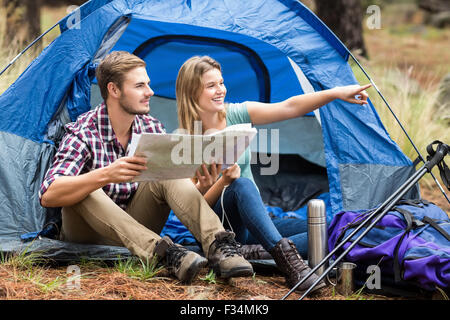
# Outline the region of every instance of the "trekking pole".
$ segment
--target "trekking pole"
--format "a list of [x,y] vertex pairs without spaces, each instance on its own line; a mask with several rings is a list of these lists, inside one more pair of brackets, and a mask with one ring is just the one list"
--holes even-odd
[[323,265],[339,250],[373,218],[382,210],[383,211],[368,227],[343,253],[343,254],[336,259],[332,265],[327,268],[324,272],[311,286],[303,295],[299,300],[302,300],[335,266],[339,261],[343,259],[348,252],[376,225],[376,223],[384,217],[409,189],[411,189],[427,172],[431,172],[432,168],[441,161],[449,151],[450,147],[445,144],[441,144],[431,159],[412,176],[399,188],[382,204],[375,210],[354,230],[343,240],[320,262],[282,298],[282,300],[286,299],[294,290],[304,282],[317,270]]
[[[392,202],[395,198],[403,189],[409,187],[411,178],[413,178],[418,174],[424,170],[426,171],[426,168],[422,167],[419,171],[416,172],[414,176],[413,176],[407,181],[393,194],[382,204],[375,210],[369,214],[361,224],[356,228],[344,239],[323,259],[316,266],[310,270],[310,272],[295,285],[282,299],[283,300],[289,296],[299,286],[304,282],[317,270],[323,265],[348,241],[363,228],[364,228],[366,224],[382,210],[387,205]],[[328,273],[332,269],[327,269],[324,274]]]
[[[396,192],[397,196],[390,202],[388,206],[384,208],[382,213],[376,217],[374,221],[367,227],[365,231],[360,234],[354,241],[332,264],[311,286],[300,298],[301,301],[332,269],[347,255],[347,253],[351,250],[358,244],[361,239],[365,237],[373,228],[392,208],[401,198],[405,193],[409,191],[427,172],[431,172],[432,168],[440,162],[442,161],[449,151],[450,147],[445,144],[441,144],[436,152],[432,158],[418,171],[412,176],[408,180],[404,185],[404,188],[399,188],[400,192]],[[349,237],[348,237],[343,241],[341,242],[339,247],[343,246]],[[367,219],[364,223],[364,226],[366,223]]]

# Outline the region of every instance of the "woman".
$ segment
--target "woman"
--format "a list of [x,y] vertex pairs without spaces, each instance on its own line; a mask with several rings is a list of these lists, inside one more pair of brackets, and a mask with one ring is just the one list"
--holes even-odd
[[[314,93],[295,96],[278,103],[245,102],[238,104],[225,104],[226,90],[219,63],[208,56],[195,56],[186,61],[179,71],[176,83],[176,91],[179,125],[193,134],[195,121],[201,121],[202,133],[213,129],[222,130],[227,126],[239,123],[266,124],[302,116],[335,99],[339,99],[361,105],[367,103],[367,95],[364,90],[371,85],[362,86],[356,85],[341,87]],[[291,234],[281,234],[267,213],[252,175],[250,165],[250,152],[248,148],[238,163],[222,171],[220,165],[212,165],[209,173],[204,165],[202,172],[196,172],[196,186],[213,209],[236,234],[236,239],[242,243],[246,244],[250,233],[271,255],[286,279],[288,286],[292,287],[302,279],[310,270],[301,258],[293,241],[285,237],[296,237]],[[304,292],[318,277],[313,275],[297,289]],[[325,285],[322,281],[315,288],[316,290]],[[303,222],[298,228],[304,228]],[[356,94],[361,99],[355,99]],[[304,233],[305,229],[297,232]]]

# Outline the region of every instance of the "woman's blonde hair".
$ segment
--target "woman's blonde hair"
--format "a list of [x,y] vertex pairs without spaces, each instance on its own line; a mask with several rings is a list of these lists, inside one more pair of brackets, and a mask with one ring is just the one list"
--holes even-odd
[[[214,69],[221,71],[221,65],[215,60],[208,56],[194,56],[186,61],[182,66],[179,71],[176,82],[176,96],[179,127],[185,129],[190,133],[194,133],[194,121],[200,121],[199,112],[202,110],[198,103],[198,99],[203,89],[202,76],[204,73]],[[220,119],[225,118],[225,111],[221,111],[219,114]]]

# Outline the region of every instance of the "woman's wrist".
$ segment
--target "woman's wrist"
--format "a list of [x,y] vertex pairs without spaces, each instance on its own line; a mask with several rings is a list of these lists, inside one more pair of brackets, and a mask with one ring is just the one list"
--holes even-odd
[[225,176],[220,176],[218,180],[216,182],[217,186],[221,188],[222,189],[231,182],[226,181],[228,180],[223,177]]
[[340,87],[335,87],[328,90],[329,94],[329,95],[328,99],[330,100],[339,99],[341,96]]

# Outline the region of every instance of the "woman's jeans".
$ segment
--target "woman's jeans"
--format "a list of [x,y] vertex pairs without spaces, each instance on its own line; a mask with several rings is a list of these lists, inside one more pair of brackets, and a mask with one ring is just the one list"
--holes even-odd
[[223,195],[223,205],[226,215],[224,216],[222,210],[222,197],[218,200],[213,209],[222,221],[225,228],[234,231],[237,241],[243,244],[254,244],[259,243],[268,251],[274,247],[279,240],[283,237],[291,239],[296,246],[300,254],[305,258],[307,254],[307,225],[306,220],[291,218],[277,218],[273,219],[269,216],[263,203],[260,195],[254,183],[249,179],[241,177],[237,179],[226,188]]

